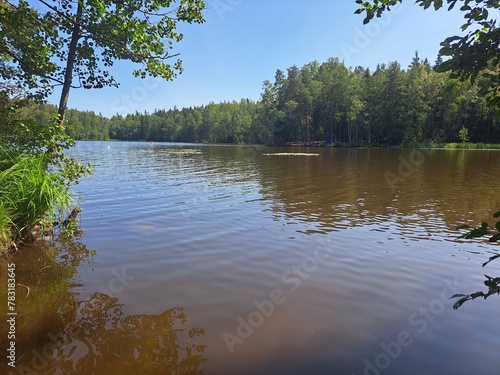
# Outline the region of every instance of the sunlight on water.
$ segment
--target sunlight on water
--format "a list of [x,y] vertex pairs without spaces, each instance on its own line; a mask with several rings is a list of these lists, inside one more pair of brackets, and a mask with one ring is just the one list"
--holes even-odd
[[491,151],[428,151],[369,149],[297,149],[316,157],[286,156],[290,149],[261,147],[131,143],[81,142],[72,152],[81,162],[96,164],[95,173],[74,188],[75,196],[81,196],[83,244],[97,252],[93,257],[73,255],[74,274],[61,282],[60,299],[67,302],[65,312],[52,301],[34,320],[29,311],[19,317],[27,327],[26,336],[42,323],[36,340],[23,339],[18,368],[38,374],[372,374],[413,374],[494,375],[500,367],[498,298],[468,302],[455,312],[451,295],[483,290],[483,273],[498,274],[498,264],[480,266],[499,247],[476,241],[458,241],[457,225],[491,221],[493,210],[500,207],[500,196],[494,179],[500,175],[500,153]]

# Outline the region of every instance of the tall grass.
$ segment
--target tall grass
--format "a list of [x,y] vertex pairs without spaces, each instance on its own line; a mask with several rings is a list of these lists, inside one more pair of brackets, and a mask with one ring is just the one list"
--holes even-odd
[[500,144],[478,143],[464,142],[466,143],[458,142],[445,143],[427,142],[423,142],[419,143],[412,143],[403,145],[403,147],[412,148],[434,148],[457,149],[467,149],[488,150],[495,150],[500,149]]
[[500,149],[500,144],[494,144],[476,143],[464,142],[466,143],[461,143],[451,142],[453,143],[449,143],[445,144],[445,148],[450,149],[486,149],[484,150]]
[[9,242],[11,238],[10,223],[7,213],[4,206],[3,202],[0,201],[0,251],[3,247],[3,246]]
[[0,145],[0,243],[4,244],[11,239],[17,239],[24,236],[32,227],[46,217],[55,217],[58,209],[67,209],[71,202],[71,195],[67,187],[58,176],[57,171],[48,171],[46,157],[43,152],[31,155],[26,155],[9,146]]

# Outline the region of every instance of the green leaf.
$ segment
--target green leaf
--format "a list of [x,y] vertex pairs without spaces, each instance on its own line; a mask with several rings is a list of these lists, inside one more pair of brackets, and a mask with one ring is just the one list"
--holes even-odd
[[485,294],[483,292],[479,291],[474,293],[473,293],[469,296],[473,299],[480,297],[485,297]]
[[[453,67],[452,61],[448,60],[443,62],[436,67],[436,71],[439,72],[446,72],[452,69]],[[453,86],[447,86],[450,87],[450,91]]]
[[456,302],[453,306],[453,307],[455,310],[459,308],[462,304],[468,300],[470,298],[465,297],[463,298],[462,298]]
[[484,284],[489,288],[494,289],[498,287],[498,281],[492,278],[485,280]]
[[453,55],[454,51],[452,48],[448,47],[442,47],[439,52],[441,55],[448,56]]
[[496,212],[493,216],[495,218],[496,218],[500,217],[500,211]]
[[481,237],[489,233],[489,231],[488,224],[485,222],[483,222],[481,227],[473,229],[473,230],[459,237],[460,238],[471,239]]
[[489,260],[482,265],[484,267],[485,266],[492,261],[498,258],[500,258],[500,254],[496,254],[498,255],[495,255],[489,258]]
[[459,36],[451,36],[453,37],[449,37],[445,39],[443,43],[442,42],[442,46],[444,42],[445,45],[447,45],[453,42],[458,40],[462,40],[463,38]]

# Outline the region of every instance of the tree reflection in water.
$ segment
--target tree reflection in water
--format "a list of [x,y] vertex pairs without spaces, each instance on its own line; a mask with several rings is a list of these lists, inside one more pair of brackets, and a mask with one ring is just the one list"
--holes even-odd
[[[131,374],[161,375],[176,374],[189,375],[202,373],[200,368],[207,360],[202,356],[207,346],[200,343],[200,337],[204,335],[203,328],[186,328],[188,318],[183,308],[171,308],[158,315],[126,315],[123,306],[117,298],[103,293],[95,293],[88,300],[78,301],[78,297],[73,288],[80,285],[75,277],[84,260],[90,262],[95,251],[89,250],[79,238],[59,236],[55,243],[23,249],[6,261],[16,263],[17,305],[16,368],[8,367],[3,360],[0,366],[0,373],[11,374],[49,375],[58,374],[98,375]],[[7,285],[6,274],[3,270],[0,274],[1,285]],[[0,339],[1,347],[8,347],[5,334]],[[6,297],[6,288],[0,288],[0,296]],[[6,316],[5,306],[1,307],[2,316]]]
[[[56,335],[52,335],[52,346],[50,350],[32,351],[20,359],[18,367],[21,372],[29,373],[28,369],[48,374],[201,374],[200,366],[207,361],[202,356],[207,345],[196,344],[196,338],[204,335],[203,328],[192,328],[186,332],[184,326],[187,322],[187,316],[183,308],[172,308],[158,315],[130,315],[123,318],[123,305],[119,304],[117,298],[101,293],[95,293],[89,300],[79,302],[74,321],[67,325]],[[194,343],[184,347],[180,345],[180,335],[184,341]]]

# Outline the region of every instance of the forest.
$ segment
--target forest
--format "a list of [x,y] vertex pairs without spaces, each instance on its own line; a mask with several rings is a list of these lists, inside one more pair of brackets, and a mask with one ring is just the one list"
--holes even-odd
[[[260,99],[256,102],[248,99],[230,102],[212,103],[197,107],[165,109],[108,118],[90,111],[67,110],[66,127],[68,135],[79,140],[106,140],[187,142],[253,144],[326,144],[352,146],[397,146],[402,145],[459,142],[459,131],[465,127],[469,141],[483,143],[500,143],[500,120],[479,92],[480,82],[473,83],[450,78],[448,74],[436,72],[436,68],[441,63],[439,59],[432,65],[416,53],[408,67],[403,69],[397,61],[378,65],[374,71],[364,67],[348,68],[336,57],[322,63],[314,61],[301,67],[293,66],[284,71],[278,69],[273,80],[264,81]],[[57,107],[49,105],[32,105],[27,111],[37,122],[46,123],[57,113]]]

